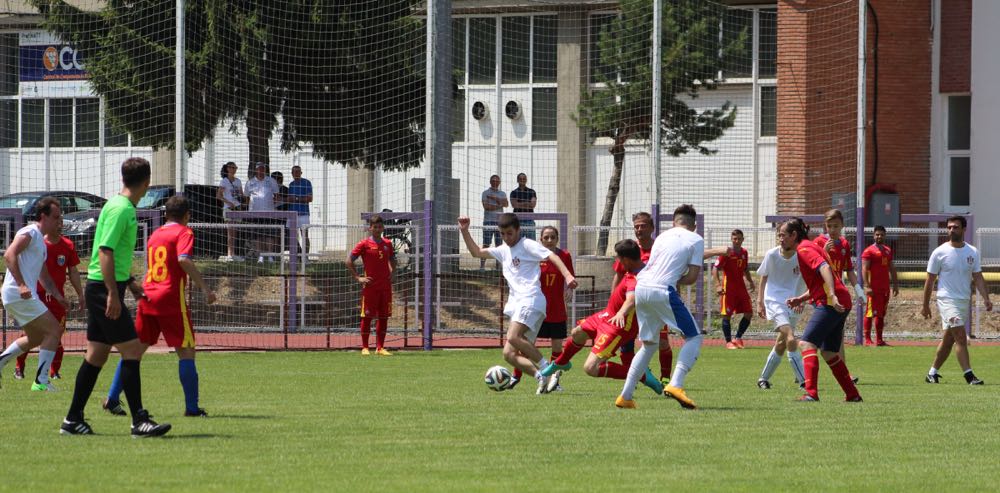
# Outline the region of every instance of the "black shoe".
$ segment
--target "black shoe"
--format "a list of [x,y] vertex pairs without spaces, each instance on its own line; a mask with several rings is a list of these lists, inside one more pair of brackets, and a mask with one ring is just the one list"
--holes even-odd
[[205,409],[199,408],[195,411],[185,411],[184,416],[187,417],[208,417],[208,414]]
[[83,420],[75,421],[70,421],[65,418],[60,427],[60,434],[81,435],[88,435],[93,434],[93,430],[87,422]]
[[761,389],[766,390],[771,388],[771,384],[767,380],[763,379],[761,379],[757,381],[757,386]]
[[509,381],[509,382],[503,390],[511,390],[519,383],[520,379],[515,377],[512,377]]
[[62,379],[61,375],[57,371],[57,373],[50,375],[50,379],[55,380]]
[[859,395],[852,398],[845,398],[845,402],[852,403],[864,402],[863,401],[862,397]]
[[968,384],[971,385],[984,385],[984,382],[976,377],[973,373],[969,372],[965,374],[965,378]]
[[127,414],[121,406],[120,401],[111,401],[106,398],[102,398],[102,408],[109,413],[116,416],[127,416]]
[[142,411],[137,422],[131,426],[131,433],[133,438],[157,437],[164,435],[171,429],[171,425],[167,423],[159,424],[152,420],[150,415],[146,411]]
[[859,377],[851,375],[851,380],[854,384],[858,384],[860,379],[859,378]]
[[940,379],[943,377],[939,374],[927,374],[924,380],[928,383],[936,384],[940,383]]

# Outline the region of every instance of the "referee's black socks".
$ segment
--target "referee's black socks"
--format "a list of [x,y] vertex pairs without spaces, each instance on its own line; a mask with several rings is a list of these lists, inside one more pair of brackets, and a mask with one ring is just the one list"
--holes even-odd
[[73,422],[82,421],[84,408],[91,395],[101,370],[101,367],[95,366],[84,360],[77,375],[71,406],[67,415],[67,420]]
[[139,413],[143,408],[141,394],[140,365],[140,360],[122,360],[121,373],[122,386],[131,414],[134,425],[144,418],[144,413]]

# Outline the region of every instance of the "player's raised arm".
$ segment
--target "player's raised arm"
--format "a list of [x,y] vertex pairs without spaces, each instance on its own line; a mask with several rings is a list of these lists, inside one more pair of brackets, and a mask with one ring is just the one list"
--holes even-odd
[[[468,216],[459,216],[458,221],[459,229],[468,250],[474,258],[489,259],[493,257],[489,252],[488,249],[482,249],[475,241],[472,237],[469,229],[471,221]],[[566,269],[564,265],[562,269]]]
[[[564,277],[566,286],[574,290],[578,285],[578,284],[573,273],[565,264],[557,254],[550,253],[547,260],[557,267],[563,276]],[[471,235],[469,235],[469,239],[467,242],[471,240]]]

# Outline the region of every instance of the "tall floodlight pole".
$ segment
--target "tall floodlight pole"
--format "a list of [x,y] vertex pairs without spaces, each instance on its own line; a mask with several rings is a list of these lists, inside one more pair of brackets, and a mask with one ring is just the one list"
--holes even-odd
[[[855,267],[859,283],[863,286],[864,280],[861,274],[862,258],[865,240],[865,219],[865,164],[866,96],[866,42],[867,0],[859,0],[858,19],[857,112],[857,150],[856,191],[856,254]],[[856,325],[855,344],[861,344],[864,318],[864,310],[857,309],[856,314]]]
[[652,59],[652,104],[651,127],[652,157],[652,167],[654,190],[654,204],[659,205],[661,198],[661,181],[662,171],[661,159],[662,155],[660,142],[661,136],[662,90],[662,58],[661,54],[662,42],[662,0],[654,0],[653,7]]
[[447,189],[451,181],[451,135],[450,131],[451,103],[451,0],[428,0],[427,6],[425,124],[425,184],[423,258],[423,347],[427,351],[433,348],[432,329],[436,315],[433,309],[432,296],[434,282],[436,278],[432,256],[439,238],[434,234],[437,225],[446,223],[446,213],[452,209],[444,201],[457,199]]
[[176,18],[175,73],[175,134],[174,138],[175,156],[175,190],[177,194],[183,194],[186,171],[185,134],[184,130],[185,122],[185,76],[185,62],[184,53],[185,47],[184,10],[185,0],[176,0]]

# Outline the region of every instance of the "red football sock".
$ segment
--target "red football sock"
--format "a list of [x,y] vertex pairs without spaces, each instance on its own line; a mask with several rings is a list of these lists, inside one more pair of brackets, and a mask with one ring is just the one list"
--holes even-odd
[[598,375],[601,377],[622,380],[626,379],[629,367],[625,365],[611,362],[604,362],[599,365],[598,370]]
[[630,366],[633,359],[634,359],[635,353],[633,352],[622,352],[620,354],[621,364],[625,366],[626,368]]
[[810,349],[802,351],[805,379],[805,388],[808,395],[818,399],[818,387],[817,383],[818,375],[818,357],[816,349]]
[[61,343],[58,347],[53,360],[50,367],[50,376],[53,376],[58,373],[61,368],[61,364],[63,359],[64,352],[64,348]]
[[367,317],[362,317],[360,329],[362,342],[362,347],[367,349],[369,346],[370,329],[371,323],[371,319]]
[[513,378],[520,380],[523,375],[523,371],[518,368],[515,367],[513,373]]
[[871,342],[872,317],[865,317],[863,322],[864,338],[865,342]]
[[880,316],[876,317],[875,320],[876,340],[879,344],[883,342],[884,317],[884,316]]
[[26,359],[28,355],[28,352],[23,352],[17,357],[15,367],[23,372],[26,365]]
[[564,340],[562,352],[553,358],[553,362],[558,365],[564,365],[570,361],[578,352],[585,347],[582,345],[577,345],[570,337]]
[[385,341],[387,330],[387,318],[377,318],[376,321],[376,349],[378,350],[383,349]]
[[845,393],[845,398],[849,400],[858,397],[859,393],[853,381],[845,363],[839,356],[834,356],[832,359],[827,361],[827,363],[836,379]]
[[661,379],[665,378],[669,379],[671,372],[673,355],[668,336],[665,334],[661,333],[661,337],[659,347],[659,353],[660,373]]

